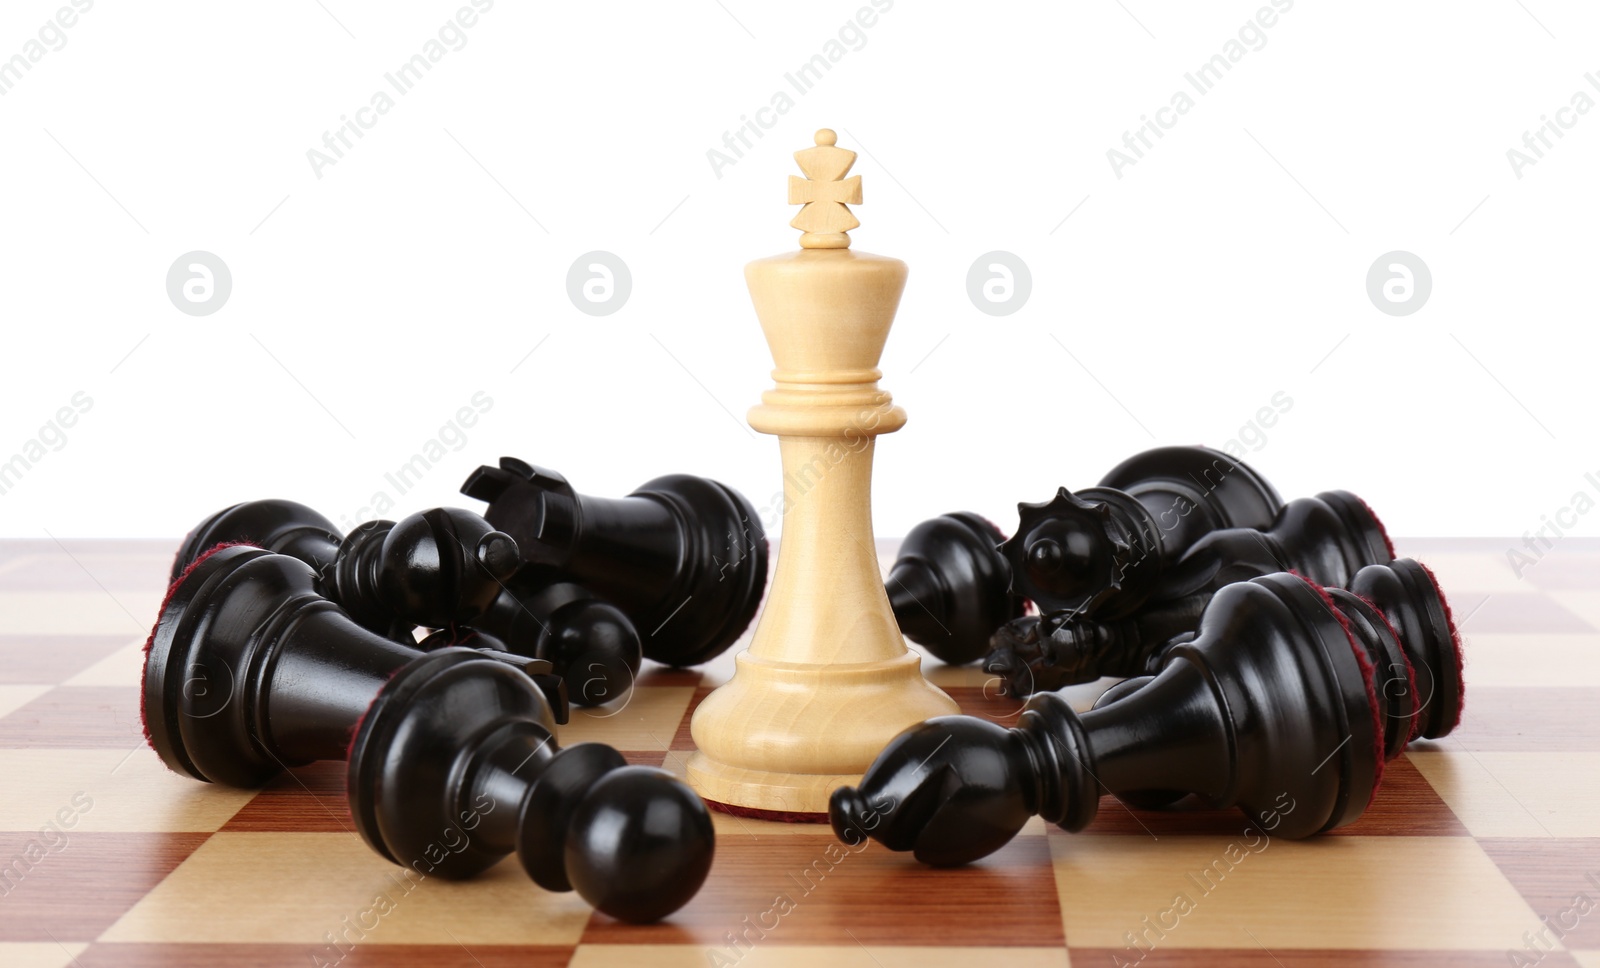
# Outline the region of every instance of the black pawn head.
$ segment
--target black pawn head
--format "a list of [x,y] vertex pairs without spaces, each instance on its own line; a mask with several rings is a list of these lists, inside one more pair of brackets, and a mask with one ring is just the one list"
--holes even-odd
[[574,890],[598,910],[627,923],[649,923],[668,916],[689,901],[707,878],[714,853],[714,829],[704,802],[682,782],[656,767],[629,766],[616,750],[599,744],[580,744],[557,753],[540,774],[522,804],[515,849],[525,869],[539,885],[553,891]]
[[1462,642],[1448,603],[1431,570],[1413,559],[1403,558],[1386,565],[1370,565],[1357,572],[1349,588],[1368,602],[1389,622],[1404,651],[1412,671],[1411,682],[1390,687],[1411,689],[1410,703],[1415,709],[1414,738],[1436,739],[1450,733],[1459,723],[1464,699]]
[[1018,505],[1020,520],[1017,533],[1000,547],[1011,571],[1011,590],[1016,596],[1036,602],[1042,610],[1074,609],[1087,612],[1118,588],[1130,564],[1131,548],[1114,533],[1110,503],[1086,501],[1062,487],[1050,502]]
[[957,866],[978,860],[1008,843],[1033,815],[1031,779],[1020,734],[976,717],[950,716],[931,719],[901,732],[876,758],[857,787],[840,787],[830,797],[829,816],[835,835],[852,846],[869,837],[896,851],[911,850],[919,861],[935,866]]
[[906,535],[885,586],[898,624],[905,635],[922,645],[943,662],[960,666],[983,656],[990,636],[1000,625],[1023,614],[1023,600],[1009,593],[1009,571],[997,548],[1004,536],[994,524],[976,514],[957,511],[921,522]]
[[583,586],[544,575],[532,585],[523,584],[530,574],[526,569],[517,576],[516,591],[502,591],[488,612],[475,623],[491,630],[510,652],[550,662],[553,674],[565,680],[570,701],[579,706],[599,706],[631,694],[642,659],[642,645],[634,622],[616,606],[599,598]]
[[580,706],[599,706],[630,694],[640,667],[642,654],[639,636],[631,620],[613,604],[593,599],[571,601],[550,614],[547,632],[540,644],[538,657],[550,661],[557,673],[565,678],[571,702]]
[[517,546],[509,536],[493,529],[482,517],[462,509],[438,508],[411,515],[395,524],[384,538],[378,580],[379,594],[398,616],[416,625],[437,629],[469,622],[489,608],[519,564]]

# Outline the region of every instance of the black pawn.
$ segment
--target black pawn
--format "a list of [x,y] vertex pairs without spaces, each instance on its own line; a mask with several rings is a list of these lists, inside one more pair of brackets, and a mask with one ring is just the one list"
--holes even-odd
[[226,547],[199,557],[172,588],[148,644],[141,703],[147,738],[169,768],[199,779],[239,786],[256,786],[283,769],[321,759],[348,759],[347,787],[352,815],[367,844],[393,862],[448,879],[471,877],[513,851],[536,882],[551,890],[575,889],[599,910],[623,920],[645,922],[665,917],[693,897],[710,869],[714,835],[708,810],[689,788],[662,770],[626,765],[617,751],[595,743],[560,749],[549,704],[519,666],[540,666],[532,660],[454,647],[424,654],[364,628],[317,592],[315,571],[302,560],[249,547]]
[[1236,806],[1276,837],[1301,838],[1351,823],[1361,815],[1380,781],[1388,729],[1411,731],[1411,721],[1387,727],[1388,702],[1372,657],[1396,654],[1376,630],[1385,624],[1375,609],[1355,597],[1339,602],[1299,576],[1280,573],[1228,586],[1214,597],[1194,639],[1166,651],[1160,672],[1124,697],[1079,715],[1058,694],[1037,695],[1026,704],[1014,729],[967,716],[939,717],[903,732],[878,756],[858,787],[841,787],[830,800],[830,819],[838,836],[855,844],[864,834],[936,866],[967,864],[1001,848],[1035,814],[1069,831],[1080,831],[1094,819],[1101,795],[1196,795],[1213,808]]
[[1128,677],[1146,674],[1167,642],[1193,630],[1212,596],[1229,584],[1280,571],[1295,571],[1322,586],[1346,586],[1363,566],[1391,562],[1395,552],[1380,521],[1360,498],[1346,491],[1331,491],[1285,503],[1268,529],[1232,528],[1208,533],[1165,569],[1131,616],[1115,617],[1069,609],[1018,619],[998,629],[984,668],[1002,678],[1006,692],[1021,697],[1107,676]]
[[[641,665],[641,641],[633,622],[620,609],[577,584],[556,580],[535,584],[526,592],[505,592],[498,597],[488,611],[474,619],[472,626],[505,642],[515,652],[550,662],[556,674],[565,680],[569,697],[575,706],[598,706],[631,694]],[[423,648],[432,647],[425,638]]]
[[996,547],[1005,537],[993,523],[971,512],[953,512],[920,523],[905,536],[886,582],[886,591],[900,630],[943,662],[959,666],[984,656],[992,633],[1005,622],[1023,615],[1025,603],[1009,592],[1009,572]]
[[495,467],[481,466],[462,484],[462,493],[487,503],[486,520],[516,540],[529,579],[520,574],[510,583],[517,591],[554,571],[618,605],[642,632],[644,656],[672,666],[691,666],[716,657],[735,642],[751,622],[765,589],[768,566],[768,542],[753,506],[735,490],[709,479],[679,474],[655,478],[620,500],[578,495],[562,475],[507,456]]
[[1252,468],[1222,452],[1203,447],[1177,446],[1147,450],[1119,464],[1094,487],[1074,492],[1062,487],[1049,503],[1018,505],[1020,523],[1014,536],[1000,547],[1012,577],[1011,592],[1036,604],[1041,611],[1068,610],[1104,619],[1130,614],[1155,590],[1163,572],[1204,536],[1222,529],[1261,529],[1270,526],[1283,502],[1271,485]]

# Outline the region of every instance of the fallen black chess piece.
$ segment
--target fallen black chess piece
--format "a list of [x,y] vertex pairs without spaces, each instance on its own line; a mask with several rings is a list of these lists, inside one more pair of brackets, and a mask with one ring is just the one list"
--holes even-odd
[[1194,630],[1211,597],[1229,584],[1280,571],[1294,571],[1323,586],[1347,586],[1359,568],[1394,560],[1394,550],[1380,521],[1360,498],[1346,491],[1331,491],[1283,504],[1268,529],[1234,528],[1209,532],[1166,568],[1131,613],[1120,617],[1069,609],[1016,619],[995,631],[984,669],[1001,678],[1004,692],[1020,697],[1109,676],[1140,676],[1150,670],[1168,641]]
[[1010,573],[997,549],[1005,535],[984,517],[968,512],[955,512],[934,517],[915,526],[903,540],[884,586],[900,631],[946,664],[961,665],[983,657],[994,630],[1024,614],[1024,601],[1009,592]]
[[[1074,833],[1091,823],[1106,792],[1142,806],[1159,806],[1191,793],[1215,809],[1234,805],[1278,837],[1301,838],[1355,822],[1377,791],[1385,760],[1414,735],[1443,735],[1459,718],[1462,694],[1459,638],[1432,577],[1408,567],[1363,583],[1369,592],[1396,596],[1380,608],[1344,590],[1321,588],[1295,574],[1279,573],[1229,585],[1212,598],[1193,638],[1163,652],[1160,671],[1146,681],[1124,684],[1080,716],[1056,693],[1037,694],[1025,706],[1014,729],[969,716],[938,717],[904,731],[876,759],[857,787],[842,787],[831,796],[830,819],[837,836],[853,845],[866,836],[935,866],[961,865],[988,855],[1007,843],[1033,814]],[[1415,688],[1419,679],[1433,683],[1434,693],[1424,698]],[[1429,666],[1419,677],[1412,656]]]
[[583,586],[619,606],[640,630],[644,657],[673,666],[695,666],[724,652],[748,627],[765,592],[769,558],[768,540],[752,504],[735,490],[715,481],[686,474],[666,475],[647,482],[625,498],[611,499],[578,494],[561,474],[504,456],[497,467],[481,466],[462,484],[461,493],[487,503],[486,521],[515,539],[523,565],[506,583],[518,594],[549,580],[551,573]]
[[947,664],[966,664],[987,653],[990,636],[1009,620],[1020,618],[1029,599],[1042,610],[1071,610],[1084,615],[1108,616],[1125,614],[1140,604],[1167,568],[1204,535],[1226,528],[1267,528],[1283,503],[1269,483],[1249,466],[1218,450],[1177,445],[1144,451],[1119,464],[1095,486],[1073,493],[1062,487],[1052,502],[1019,505],[1020,525],[1009,541],[994,524],[969,511],[946,514],[920,524],[907,535],[885,586],[902,632]]
[[1019,529],[1000,549],[1010,566],[1013,593],[1034,603],[1042,611],[1069,610],[1104,619],[1131,614],[1157,587],[1164,573],[1196,544],[1217,530],[1263,530],[1272,524],[1284,504],[1272,486],[1254,469],[1222,452],[1201,446],[1172,446],[1144,451],[1119,464],[1095,486],[1074,493],[1062,487],[1050,502],[1019,505]]
[[410,645],[417,627],[437,631],[422,640],[425,649],[457,645],[504,650],[550,662],[553,674],[569,681],[568,696],[575,705],[594,706],[628,693],[641,666],[642,648],[633,623],[619,609],[587,590],[552,577],[540,582],[525,580],[515,593],[505,584],[522,566],[515,541],[472,512],[451,508],[432,508],[397,521],[367,521],[342,538],[329,520],[302,503],[273,499],[240,503],[215,513],[189,533],[173,563],[174,580],[203,552],[221,543],[247,543],[302,560],[315,569],[319,593],[335,602],[363,627]]
[[318,592],[317,573],[304,560],[246,546],[225,546],[199,555],[172,585],[146,648],[141,710],[147,739],[169,768],[198,779],[244,787],[257,786],[284,769],[323,759],[348,759],[347,788],[352,816],[363,839],[383,857],[426,874],[453,880],[473,876],[514,851],[531,878],[550,891],[575,890],[597,909],[625,921],[650,922],[674,912],[696,894],[711,865],[715,837],[708,811],[694,791],[661,769],[627,765],[618,751],[598,743],[559,748],[551,707],[525,672],[546,664],[505,653],[451,647],[425,653],[364,628]]

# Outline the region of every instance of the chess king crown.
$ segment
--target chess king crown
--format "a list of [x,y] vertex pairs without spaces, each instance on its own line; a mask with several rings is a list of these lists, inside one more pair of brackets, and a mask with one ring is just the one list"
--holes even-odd
[[790,176],[789,202],[804,206],[790,225],[803,230],[799,250],[749,263],[744,272],[755,308],[776,366],[772,374],[776,385],[749,414],[750,425],[764,434],[841,437],[852,442],[900,429],[907,416],[877,384],[883,373],[877,369],[909,271],[901,260],[851,251],[848,231],[860,224],[845,204],[862,202],[860,175],[838,181],[854,164],[856,153],[837,147],[835,133],[825,128],[816,133],[815,146],[794,154],[807,179]]

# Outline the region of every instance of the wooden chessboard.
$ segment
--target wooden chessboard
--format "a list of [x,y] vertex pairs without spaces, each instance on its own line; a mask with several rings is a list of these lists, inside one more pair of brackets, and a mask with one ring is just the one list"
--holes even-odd
[[[717,817],[717,861],[705,889],[668,923],[636,928],[593,914],[576,896],[540,892],[512,861],[467,884],[425,880],[406,889],[355,834],[343,800],[343,764],[316,764],[252,793],[216,788],[169,774],[142,741],[138,710],[141,645],[156,614],[174,542],[0,542],[0,966],[424,965],[855,966],[866,968],[1072,965],[1531,965],[1542,954],[1528,940],[1541,930],[1556,946],[1539,964],[1600,966],[1600,545],[1567,538],[1519,580],[1507,564],[1504,541],[1400,541],[1436,570],[1468,638],[1468,698],[1462,727],[1444,742],[1419,744],[1390,767],[1372,808],[1357,824],[1310,842],[1248,840],[1240,813],[1139,813],[1108,801],[1090,830],[1074,836],[1036,822],[1006,848],[968,870],[930,870],[874,844],[857,854],[837,846],[828,829]],[[574,715],[561,740],[610,742],[634,760],[682,772],[694,704],[731,672],[731,653],[703,671],[648,670],[625,706]],[[1005,722],[1017,705],[987,694],[981,673],[928,663],[928,673],[969,712]],[[1073,700],[1084,709],[1097,692],[1085,687]]]

